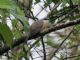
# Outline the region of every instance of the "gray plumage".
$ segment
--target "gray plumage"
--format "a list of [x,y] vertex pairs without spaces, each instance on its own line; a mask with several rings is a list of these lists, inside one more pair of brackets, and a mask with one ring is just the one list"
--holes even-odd
[[41,20],[35,22],[31,25],[30,30],[30,35],[32,36],[37,34],[40,33],[43,28],[42,27],[44,22]]

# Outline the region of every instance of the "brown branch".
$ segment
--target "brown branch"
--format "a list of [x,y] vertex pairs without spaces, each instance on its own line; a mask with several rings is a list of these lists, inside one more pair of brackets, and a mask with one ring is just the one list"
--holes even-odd
[[[56,24],[54,27],[54,23],[52,26],[51,24],[51,27],[46,30],[45,30],[36,36],[29,36],[28,40],[37,38],[37,37],[46,35],[47,34],[54,31],[62,29],[68,27],[75,25],[80,24],[80,18],[69,22]],[[25,36],[22,37],[18,39],[14,42],[13,41],[12,48],[13,48],[19,45],[25,41],[27,37]],[[1,56],[4,52],[5,53],[10,50],[10,47],[6,46],[5,46],[1,48],[0,49],[0,54]]]

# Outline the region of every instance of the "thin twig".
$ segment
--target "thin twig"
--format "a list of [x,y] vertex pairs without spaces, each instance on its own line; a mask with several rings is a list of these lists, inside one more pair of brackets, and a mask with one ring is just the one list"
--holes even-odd
[[54,55],[55,57],[55,55],[61,47],[63,44],[69,37],[73,31],[73,29],[68,35],[61,43],[52,55],[52,57],[51,55],[49,60],[51,60]]
[[48,11],[39,4],[39,5],[42,9],[34,16],[38,16],[44,9],[47,13]]
[[41,36],[41,40],[43,48],[44,59],[42,60],[46,60],[46,54],[45,45],[43,40],[43,36]]
[[40,53],[35,49],[37,48],[34,48],[34,49],[40,57],[41,57]]

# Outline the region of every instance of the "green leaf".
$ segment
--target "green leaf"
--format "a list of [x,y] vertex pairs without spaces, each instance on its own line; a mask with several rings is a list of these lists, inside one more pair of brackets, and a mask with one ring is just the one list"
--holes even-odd
[[3,41],[4,40],[1,34],[0,35],[0,41]]
[[20,31],[16,29],[13,33],[13,34],[15,37],[17,39],[21,37],[21,35]]
[[13,35],[11,31],[7,25],[5,24],[0,23],[0,33],[4,39],[6,41],[7,45],[11,47],[13,39]]
[[14,9],[15,7],[15,5],[12,0],[0,0],[0,8],[5,9]]
[[28,30],[29,26],[28,19],[26,18],[24,13],[23,10],[21,10],[18,6],[17,9],[13,10],[11,10],[11,14],[15,16],[14,17],[18,20],[18,19],[22,21],[24,25],[25,30]]
[[17,40],[18,38],[22,37],[21,36],[20,28],[23,28],[21,26],[19,27],[17,24],[21,25],[18,23],[19,21],[15,19],[12,20],[13,32],[13,34]]
[[12,26],[15,27],[17,25],[18,21],[19,20],[13,19],[12,22]]
[[9,10],[7,9],[0,9],[1,18],[2,20],[6,20],[6,17],[10,16]]

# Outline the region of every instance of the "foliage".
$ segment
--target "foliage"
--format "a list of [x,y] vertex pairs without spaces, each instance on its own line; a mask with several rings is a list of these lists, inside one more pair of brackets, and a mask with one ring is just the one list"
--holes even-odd
[[[34,16],[33,11],[30,10],[34,8],[33,7],[26,9],[27,11],[25,12],[24,6],[17,1],[18,0],[0,0],[0,47],[5,47],[3,46],[7,45],[12,48],[13,41],[18,39],[25,35],[24,33],[28,32],[30,27],[29,22],[29,18],[35,19],[38,18]],[[50,22],[50,23],[54,24],[56,21],[56,24],[63,22],[63,23],[68,21],[73,20],[80,18],[80,8],[79,3],[80,5],[80,0],[47,0],[43,1],[44,2],[44,6],[42,6],[45,10],[48,7],[49,8],[51,13],[50,12],[48,16],[47,16]],[[64,43],[69,45],[67,45],[69,48],[79,44],[80,42],[79,37],[80,39],[80,25],[76,25],[78,26],[73,26],[74,30],[73,28],[74,31],[70,37],[69,40],[69,42]],[[15,57],[13,56],[17,53],[16,57],[14,58],[19,60],[23,57],[25,57],[26,60],[28,59],[29,60],[29,58],[30,54],[31,54],[29,50],[29,46],[27,46],[27,44],[25,49],[25,44],[22,45],[18,47],[20,48],[16,53],[14,52],[11,53],[15,54],[11,57]],[[52,48],[56,48],[60,45],[54,41],[51,41],[55,39],[48,37],[46,42],[45,43],[49,46],[54,47]],[[67,34],[63,33],[63,34],[61,33],[59,34],[58,34],[61,39],[61,41],[65,38]],[[38,4],[42,1],[41,0],[35,0],[35,1],[34,5]],[[10,20],[12,25],[11,27],[8,26],[9,22],[6,21]],[[35,47],[39,47],[40,45],[40,44],[38,41],[35,45],[37,46]],[[53,3],[55,8],[51,8],[50,5],[51,4]],[[28,12],[29,9],[31,16],[25,13]],[[61,8],[59,11],[57,8],[59,5]],[[64,57],[62,56],[59,58],[64,59]],[[66,6],[67,3],[70,6]],[[76,58],[77,60],[80,59],[80,58]],[[72,30],[68,30],[68,32],[70,31]],[[10,17],[12,16],[15,18]],[[76,53],[78,51],[77,49]],[[58,5],[57,7],[55,6]],[[66,30],[65,28],[64,30]],[[32,4],[31,5],[32,7]],[[22,53],[23,52],[25,53]]]

